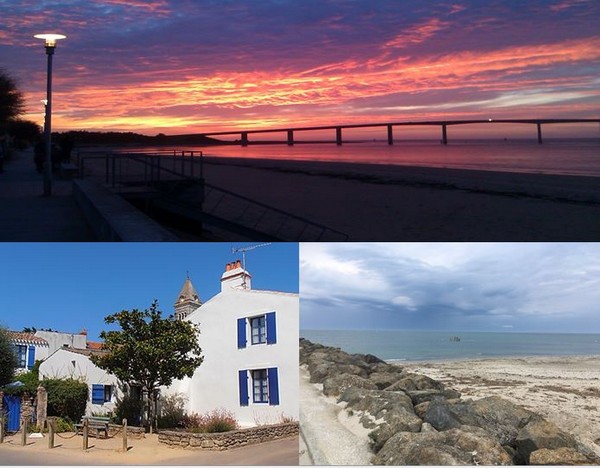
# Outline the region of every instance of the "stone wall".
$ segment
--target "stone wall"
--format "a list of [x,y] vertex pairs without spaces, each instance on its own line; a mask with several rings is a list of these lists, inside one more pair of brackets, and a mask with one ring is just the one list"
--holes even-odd
[[[145,438],[145,427],[129,426],[127,428],[127,433],[128,437],[135,439],[140,439]],[[109,424],[109,436],[113,437],[116,435],[122,436],[121,430],[123,425]]]
[[172,446],[209,450],[224,450],[288,437],[298,435],[299,431],[299,424],[295,422],[281,424],[255,427],[220,433],[195,433],[172,431],[160,431],[158,435],[159,442]]

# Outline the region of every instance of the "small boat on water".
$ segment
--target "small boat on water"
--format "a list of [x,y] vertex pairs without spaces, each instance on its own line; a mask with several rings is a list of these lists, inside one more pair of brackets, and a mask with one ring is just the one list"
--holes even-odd
[[461,340],[462,339],[458,336],[452,336],[454,337],[450,337],[450,341],[453,342],[460,342]]

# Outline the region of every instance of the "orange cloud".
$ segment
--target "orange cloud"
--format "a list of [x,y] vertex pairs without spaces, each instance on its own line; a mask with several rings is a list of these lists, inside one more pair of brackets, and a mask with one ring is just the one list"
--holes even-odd
[[442,21],[437,18],[433,18],[425,22],[407,29],[390,41],[385,44],[385,47],[404,48],[408,46],[424,42],[425,41],[433,36],[441,30],[445,29],[450,26],[450,23]]
[[[548,44],[511,47],[493,51],[467,51],[447,54],[441,57],[422,57],[411,61],[405,57],[396,58],[372,57],[362,61],[356,59],[328,64],[298,73],[264,71],[228,73],[217,73],[210,76],[185,79],[164,79],[161,72],[153,79],[151,74],[144,73],[146,82],[117,85],[99,84],[79,87],[77,77],[56,79],[54,125],[64,128],[113,128],[142,130],[146,128],[209,128],[263,127],[290,121],[297,124],[303,113],[298,109],[305,107],[313,110],[313,119],[323,112],[338,115],[343,108],[349,117],[361,111],[353,101],[396,93],[410,93],[437,90],[458,90],[466,87],[499,93],[496,98],[472,99],[459,103],[436,107],[441,110],[479,104],[483,107],[512,107],[524,105],[548,105],[593,95],[589,93],[569,91],[569,87],[592,82],[597,77],[535,78],[521,78],[522,74],[533,69],[600,59],[600,36],[581,40],[572,40]],[[222,124],[213,118],[220,110],[241,110],[235,119]],[[286,109],[295,106],[289,117],[283,113],[273,117],[262,117],[261,107]],[[429,109],[428,106],[391,106],[379,112],[403,112]],[[421,38],[434,33],[435,26],[421,28]],[[193,76],[187,69],[185,74],[172,72],[171,76]],[[35,104],[44,97],[35,95],[31,100]],[[364,111],[375,110],[365,107]]]

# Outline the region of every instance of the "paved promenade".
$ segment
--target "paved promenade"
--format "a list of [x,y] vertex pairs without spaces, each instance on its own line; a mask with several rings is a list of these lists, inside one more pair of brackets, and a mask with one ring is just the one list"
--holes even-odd
[[5,161],[4,172],[0,173],[0,241],[95,241],[93,233],[88,226],[72,195],[72,181],[64,180],[55,174],[52,183],[52,196],[48,197],[43,196],[43,176],[34,169],[32,149],[22,152],[14,153],[11,159]]
[[[369,448],[368,437],[358,435],[342,424],[339,419],[341,407],[328,401],[309,381],[309,375],[306,369],[300,367],[300,419],[302,438],[300,445],[300,465],[369,465],[373,454]],[[362,428],[362,432],[368,432]]]

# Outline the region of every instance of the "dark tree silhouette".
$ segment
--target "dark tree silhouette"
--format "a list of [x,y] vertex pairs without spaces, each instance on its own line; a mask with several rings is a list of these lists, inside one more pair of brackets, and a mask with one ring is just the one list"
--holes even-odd
[[0,132],[6,131],[7,126],[10,121],[15,119],[24,112],[24,98],[21,92],[18,88],[15,79],[10,76],[5,70],[0,69]]

